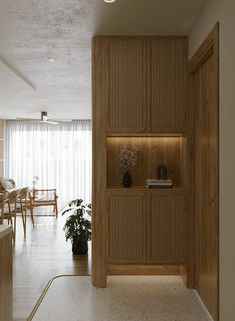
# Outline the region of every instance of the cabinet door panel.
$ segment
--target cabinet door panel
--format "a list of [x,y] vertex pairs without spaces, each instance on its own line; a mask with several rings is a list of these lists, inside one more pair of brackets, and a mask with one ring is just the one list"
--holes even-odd
[[142,132],[146,126],[146,62],[145,56],[146,46],[146,40],[143,38],[125,38],[110,39],[110,84],[109,93],[110,95],[108,117],[108,129],[111,131],[127,131]]
[[187,54],[186,40],[182,38],[183,39],[154,39],[150,40],[150,82],[151,86],[150,93],[150,129],[153,131],[165,131],[174,132],[174,130],[181,130],[185,128],[185,85]]
[[185,221],[184,217],[185,209],[185,196],[180,194],[174,195],[162,192],[151,192],[149,196],[148,239],[148,263],[175,263],[184,261],[184,239]]
[[145,197],[144,193],[127,193],[109,194],[107,198],[107,210],[105,224],[106,256],[106,261],[110,262],[129,263],[144,263],[146,241],[145,243],[146,231],[146,220]]

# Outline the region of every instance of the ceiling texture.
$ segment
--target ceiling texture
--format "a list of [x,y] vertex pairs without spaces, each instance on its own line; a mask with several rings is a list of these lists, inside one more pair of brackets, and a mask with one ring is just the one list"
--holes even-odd
[[109,5],[102,0],[0,0],[0,118],[11,119],[18,117],[40,117],[40,111],[47,111],[50,117],[56,118],[91,119],[91,41],[93,36],[98,35],[188,35],[194,23],[207,1],[201,0],[119,0]]

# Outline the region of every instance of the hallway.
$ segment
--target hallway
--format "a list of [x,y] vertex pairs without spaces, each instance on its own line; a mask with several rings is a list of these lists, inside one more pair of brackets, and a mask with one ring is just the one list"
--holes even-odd
[[[180,277],[174,276],[164,277],[109,277],[108,290],[92,288],[90,277],[81,278],[75,277],[65,277],[54,280],[36,315],[36,320],[46,321],[45,314],[54,309],[58,301],[65,302],[61,310],[66,312],[67,316],[72,317],[69,310],[74,311],[75,306],[68,310],[64,309],[70,301],[72,305],[76,303],[68,296],[62,296],[70,291],[73,296],[79,297],[87,291],[85,301],[80,301],[83,315],[89,314],[90,304],[94,302],[91,312],[103,306],[103,311],[97,312],[96,316],[111,315],[116,321],[120,312],[122,316],[126,316],[126,320],[133,320],[127,317],[138,307],[136,314],[140,317],[136,320],[146,320],[147,314],[144,310],[146,306],[152,309],[148,311],[148,320],[157,320],[172,321],[173,315],[179,321],[206,321],[210,320],[205,312],[194,291],[185,288]],[[78,275],[85,276],[91,274],[91,250],[88,255],[73,257],[71,253],[71,244],[65,242],[63,230],[64,219],[60,215],[57,221],[54,217],[44,217],[36,216],[36,224],[33,230],[29,218],[27,228],[27,239],[23,241],[20,220],[18,220],[16,244],[14,250],[14,258],[13,309],[14,321],[26,321],[48,283],[53,277],[61,275]],[[115,307],[116,311],[110,310],[109,305],[110,301],[116,302]],[[151,294],[146,302],[144,300],[147,292]],[[55,291],[62,286],[64,291]],[[89,302],[89,297],[94,299]],[[49,313],[49,318],[53,317]]]

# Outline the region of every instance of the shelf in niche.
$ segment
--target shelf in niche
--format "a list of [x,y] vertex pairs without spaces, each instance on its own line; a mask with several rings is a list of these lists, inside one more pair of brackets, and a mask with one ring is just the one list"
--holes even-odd
[[121,187],[122,186],[118,186],[116,187],[108,187],[107,186],[106,191],[159,191],[170,191],[175,192],[177,191],[184,192],[187,190],[183,187],[179,186],[174,186],[171,188],[150,188],[150,189],[143,186],[135,186],[127,188]]

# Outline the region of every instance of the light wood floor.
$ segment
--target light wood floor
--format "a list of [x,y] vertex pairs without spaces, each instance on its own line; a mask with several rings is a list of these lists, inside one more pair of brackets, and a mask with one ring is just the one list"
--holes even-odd
[[73,275],[87,275],[91,274],[91,252],[89,249],[89,255],[74,257],[71,252],[71,243],[65,241],[63,229],[64,221],[60,216],[57,221],[54,217],[36,217],[36,223],[34,229],[29,219],[27,222],[27,237],[24,241],[20,218],[18,219],[17,226],[16,243],[14,249],[14,265],[13,288],[13,309],[14,321],[25,321],[29,315],[50,279],[55,276],[64,274]]

